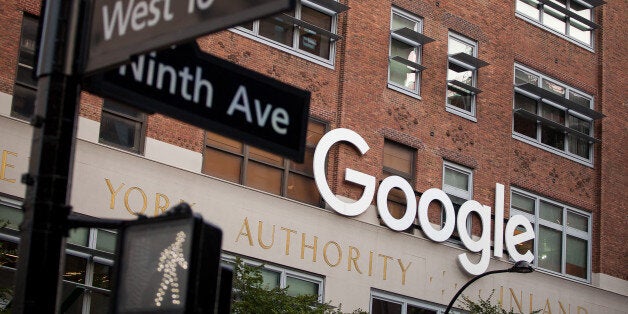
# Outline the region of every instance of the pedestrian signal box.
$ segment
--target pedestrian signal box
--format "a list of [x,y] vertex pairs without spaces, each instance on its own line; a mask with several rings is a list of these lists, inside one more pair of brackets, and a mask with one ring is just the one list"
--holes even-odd
[[170,210],[166,214],[153,218],[145,218],[125,223],[119,232],[117,251],[117,263],[114,268],[114,285],[111,310],[116,313],[215,313],[219,279],[222,230],[204,221],[200,215],[192,213],[189,205],[182,203]]

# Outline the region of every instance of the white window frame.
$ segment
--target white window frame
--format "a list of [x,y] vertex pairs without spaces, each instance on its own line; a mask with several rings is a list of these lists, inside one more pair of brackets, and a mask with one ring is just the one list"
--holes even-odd
[[[330,44],[329,59],[323,58],[299,49],[299,31],[300,26],[294,26],[295,31],[293,33],[293,42],[291,46],[286,45],[276,41],[274,41],[259,34],[259,20],[255,20],[253,23],[253,31],[244,27],[238,26],[230,29],[231,31],[280,50],[330,68],[334,68],[336,49],[336,40],[331,40]],[[338,14],[341,12],[335,12],[316,4],[315,1],[301,0],[297,0],[295,8],[295,17],[300,20],[301,8],[304,5],[310,8],[330,16],[332,20],[330,32],[337,35],[338,23]]]
[[[473,169],[451,162],[445,160],[443,163],[442,176],[442,191],[451,196],[465,200],[465,201],[473,199]],[[448,169],[467,175],[467,183],[470,188],[466,191],[447,184],[445,183],[446,175],[445,177],[446,169]],[[467,225],[467,229],[471,236],[472,226],[472,215],[469,215],[466,223]],[[443,226],[445,222],[445,213],[444,209],[441,213],[441,226]]]
[[[390,58],[392,58],[392,45],[394,40],[413,46],[415,46],[414,51],[416,60],[412,61],[419,64],[422,64],[423,44],[413,42],[408,39],[393,33],[392,24],[394,15],[397,15],[401,17],[416,22],[413,31],[419,33],[423,33],[423,19],[417,16],[413,15],[398,8],[393,7],[391,11],[390,24],[391,22],[391,30],[389,42],[389,60],[387,82],[389,88],[420,99],[421,89],[421,69],[415,69],[414,88],[410,89],[405,86],[396,83],[390,79],[392,62],[396,62]],[[409,70],[412,67],[407,66]]]
[[[575,135],[565,134],[564,138],[565,144],[562,150],[553,146],[545,144],[541,142],[542,130],[542,123],[537,121],[536,130],[536,138],[531,138],[515,131],[514,118],[513,113],[513,125],[512,134],[513,138],[517,139],[537,147],[564,157],[588,166],[593,167],[594,157],[594,143],[589,143],[589,154],[590,158],[585,158],[569,151],[569,141],[570,137]],[[594,110],[594,97],[580,90],[574,88],[558,80],[519,64],[515,64],[513,74],[513,83],[515,86],[515,91],[513,95],[513,108],[515,108],[515,94],[518,93],[529,98],[539,99],[538,96],[516,88],[516,72],[518,69],[540,77],[537,86],[542,88],[543,80],[550,81],[555,84],[565,88],[566,100],[570,93],[575,93],[582,97],[590,99],[590,105],[589,109]],[[569,127],[569,115],[590,122],[590,130],[588,136],[594,137],[594,120],[588,117],[546,99],[542,99],[541,101],[537,101],[537,110],[536,115],[541,115],[542,106],[550,106],[565,111],[565,126]]]
[[[445,100],[446,106],[446,111],[460,116],[467,119],[477,122],[476,114],[477,100],[477,94],[473,94],[471,100],[471,110],[469,111],[460,108],[449,104],[446,95]],[[477,58],[478,56],[478,42],[472,39],[454,32],[450,31],[448,35],[448,55],[452,55],[449,51],[450,43],[451,39],[456,40],[468,45],[473,46],[473,53],[472,57]],[[452,63],[467,69],[472,72],[473,77],[471,87],[477,87],[478,75],[478,69],[470,65],[448,57],[447,70],[447,80],[450,80],[449,75],[449,64]],[[446,88],[446,94],[448,93],[448,88]]]
[[[94,271],[95,263],[104,264],[113,268],[115,252],[108,252],[96,250],[96,239],[97,230],[105,230],[103,229],[90,228],[89,230],[87,246],[68,243],[65,252],[68,255],[78,257],[86,260],[86,267],[85,271],[84,284],[71,281],[63,280],[64,283],[85,289],[86,291],[83,295],[83,302],[81,306],[82,313],[87,314],[91,312],[90,307],[92,303],[91,299],[92,291],[96,291],[108,295],[111,299],[111,290],[93,286]],[[4,241],[18,243],[20,242],[19,231],[11,228],[0,231],[0,239]],[[0,204],[4,206],[14,208],[20,210],[22,203],[18,201],[2,197],[0,197]],[[1,266],[7,269],[13,269],[6,266]],[[109,229],[104,231],[111,232]]]
[[[256,267],[263,266],[264,269],[274,272],[279,273],[280,279],[279,288],[283,289],[287,287],[287,278],[289,277],[318,284],[318,302],[324,302],[324,277],[311,274],[296,270],[283,267],[277,265],[241,257],[240,258],[244,264]],[[223,254],[220,260],[229,264],[235,264],[236,257],[228,254]]]
[[[524,0],[515,0],[515,15],[520,18],[534,25],[559,36],[592,52],[594,47],[594,35],[595,29],[589,30],[590,34],[590,43],[584,42],[580,40],[573,35],[570,34],[572,26],[570,20],[573,19],[565,15],[565,31],[563,32],[557,30],[547,25],[544,21],[544,7],[545,5],[537,0],[530,0],[536,3],[537,18],[532,17],[516,8],[519,2],[527,2]],[[581,1],[573,0],[567,0],[566,9],[570,11],[571,3],[575,2],[581,5],[588,6]],[[582,17],[593,23],[595,14],[594,7],[589,7],[590,11],[590,18]]]
[[[591,283],[592,265],[592,214],[587,212],[530,192],[516,188],[511,188],[510,199],[512,200],[513,194],[518,194],[527,198],[534,199],[535,205],[533,214],[513,208],[511,201],[510,212],[510,216],[517,215],[521,215],[525,217],[530,221],[534,228],[535,237],[533,246],[534,256],[533,264],[537,270],[561,276],[578,281]],[[561,232],[561,271],[558,272],[542,268],[538,265],[538,260],[539,230],[538,225],[553,229],[552,230]],[[587,273],[586,278],[577,277],[566,273],[566,244],[568,235],[583,240],[587,241]],[[540,218],[540,202],[544,202],[555,206],[562,207],[562,225],[549,221]],[[586,232],[567,226],[567,217],[568,213],[573,213],[587,218],[588,222],[587,228],[588,232]]]
[[[372,289],[371,292],[369,302],[369,313],[373,313],[373,299],[377,299],[382,300],[387,302],[396,303],[401,305],[401,314],[407,314],[407,309],[408,305],[425,309],[429,310],[434,311],[438,314],[444,313],[446,306],[441,305],[432,303],[425,301],[418,300],[400,295]],[[462,313],[454,309],[453,308],[450,313]]]

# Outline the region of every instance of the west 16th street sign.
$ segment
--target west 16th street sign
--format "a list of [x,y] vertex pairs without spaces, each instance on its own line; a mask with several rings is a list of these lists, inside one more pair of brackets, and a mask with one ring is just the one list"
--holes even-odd
[[91,25],[88,35],[89,44],[82,53],[87,55],[82,73],[88,73],[127,61],[132,56],[185,41],[249,21],[290,9],[295,7],[295,0],[94,0],[90,5],[91,18],[87,25]]
[[84,82],[84,88],[99,95],[125,103],[150,113],[155,112],[161,113],[202,128],[213,131],[248,143],[299,162],[303,162],[310,97],[310,93],[205,53],[194,42],[170,49],[139,56],[127,65],[89,77]]

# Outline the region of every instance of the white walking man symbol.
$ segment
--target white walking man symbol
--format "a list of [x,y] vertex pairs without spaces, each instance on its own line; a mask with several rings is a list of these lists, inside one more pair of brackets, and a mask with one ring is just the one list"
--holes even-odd
[[186,239],[186,234],[182,231],[177,233],[175,241],[162,251],[159,260],[157,271],[163,273],[162,279],[155,297],[155,305],[160,308],[168,290],[171,292],[170,297],[173,305],[180,305],[179,284],[177,274],[177,266],[187,270],[188,264],[183,253],[183,244]]

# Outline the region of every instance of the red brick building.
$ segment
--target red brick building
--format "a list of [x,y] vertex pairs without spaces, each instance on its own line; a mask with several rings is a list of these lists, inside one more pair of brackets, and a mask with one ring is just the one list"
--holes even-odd
[[[300,164],[157,114],[148,115],[119,103],[83,92],[81,99],[72,205],[78,213],[92,216],[129,219],[133,213],[157,214],[182,199],[193,204],[194,209],[223,228],[225,261],[240,255],[252,263],[266,263],[270,283],[321,296],[321,300],[344,304],[342,309],[367,308],[373,313],[406,313],[417,307],[440,313],[460,286],[472,277],[456,261],[456,254],[470,254],[467,242],[491,241],[489,270],[510,267],[516,253],[494,239],[499,190],[496,184],[504,185],[504,222],[518,214],[530,221],[535,239],[515,245],[521,255],[530,251],[536,271],[529,275],[496,275],[475,284],[466,294],[487,296],[492,289],[502,305],[523,312],[541,308],[548,313],[622,313],[628,298],[628,272],[622,267],[628,252],[622,245],[628,238],[626,209],[628,177],[625,167],[628,85],[621,72],[627,67],[625,18],[628,6],[624,1],[570,0],[450,1],[299,0],[294,11],[256,21],[196,40],[206,52],[312,93],[305,164]],[[3,156],[0,177],[0,201],[9,218],[17,216],[25,193],[18,176],[27,170],[35,83],[31,79],[39,2],[4,0],[0,4],[0,121]],[[425,227],[441,234],[449,223],[437,203],[431,201],[426,221],[415,215],[399,232],[390,229],[387,220],[401,221],[411,201],[398,185],[387,195],[390,218],[383,218],[376,198],[358,215],[347,217],[320,195],[312,165],[315,147],[324,134],[339,128],[355,131],[371,148],[363,155],[346,142],[332,147],[326,161],[326,176],[333,198],[350,205],[363,196],[365,187],[344,180],[347,167],[374,177],[377,190],[388,176],[399,176],[413,189],[416,203],[432,187],[447,193],[457,217],[462,204],[472,199],[491,208],[490,224],[484,224],[478,211],[466,221],[467,240],[462,239],[458,226],[445,241],[434,241]],[[97,246],[115,233],[93,228],[69,240],[64,292],[77,283],[96,293],[84,295],[75,310],[89,312],[108,299],[107,279],[114,256]],[[8,230],[1,238],[7,243],[16,243],[18,231]],[[517,225],[513,233],[525,232],[525,225]],[[470,257],[472,265],[482,258]]]

